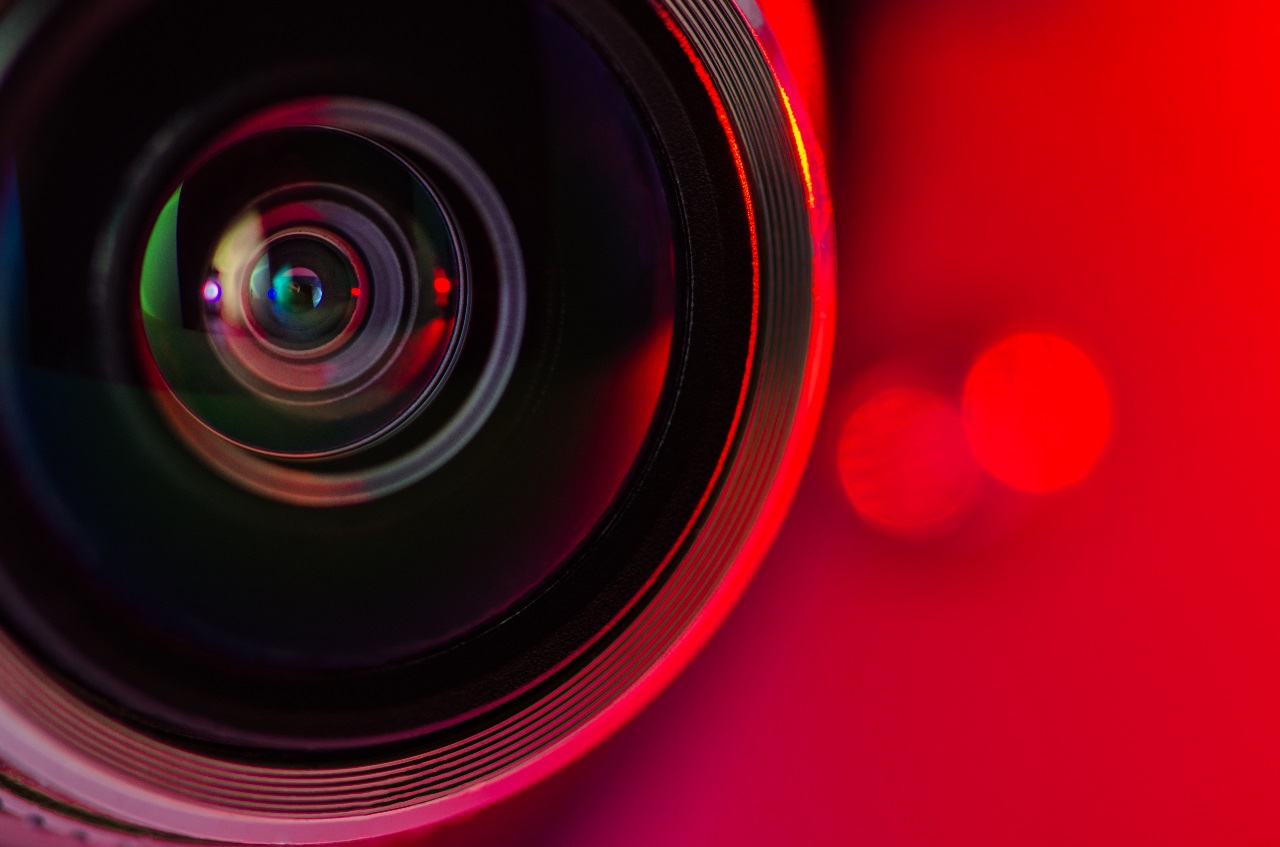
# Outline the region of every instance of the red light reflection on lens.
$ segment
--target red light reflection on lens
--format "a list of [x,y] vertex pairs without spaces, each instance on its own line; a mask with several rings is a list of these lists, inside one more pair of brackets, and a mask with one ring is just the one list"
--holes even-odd
[[452,290],[452,283],[448,276],[447,272],[443,269],[437,268],[434,274],[433,286],[436,296],[436,306],[442,309],[446,307],[449,301],[449,297]]
[[1058,489],[1080,481],[1092,470],[1110,434],[1111,410],[1107,388],[1093,361],[1075,345],[1059,337],[1043,333],[1023,333],[1006,338],[982,355],[969,373],[964,390],[964,422],[975,457],[990,474],[1014,488],[1032,493]]
[[858,514],[878,529],[897,535],[912,536],[930,535],[950,528],[976,497],[981,475],[967,445],[960,412],[943,398],[927,390],[906,387],[883,390],[861,405],[847,421],[839,441],[838,469],[846,494]]
[[812,3],[805,0],[760,0],[759,4],[779,45],[806,105],[819,139],[824,147],[829,145],[828,128],[827,80],[823,43],[817,17]]
[[452,330],[453,322],[440,319],[430,321],[413,333],[393,371],[394,377],[392,384],[399,388],[410,385],[426,371],[433,359],[443,356],[442,349],[448,340],[445,331]]

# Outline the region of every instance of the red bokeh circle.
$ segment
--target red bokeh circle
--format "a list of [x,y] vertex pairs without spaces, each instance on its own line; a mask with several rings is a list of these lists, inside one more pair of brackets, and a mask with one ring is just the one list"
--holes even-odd
[[891,534],[911,536],[930,535],[950,527],[974,499],[981,476],[969,449],[959,411],[942,397],[921,388],[899,387],[883,390],[858,407],[845,424],[839,443],[838,469],[847,496],[857,513],[874,527]]
[[963,404],[965,429],[976,460],[993,476],[1016,489],[1035,493],[1056,490],[1080,481],[1091,471],[1110,436],[1111,406],[1107,387],[1095,364],[1079,347],[1057,336],[1045,333],[1020,333],[1003,340],[985,352],[973,366],[966,381]]

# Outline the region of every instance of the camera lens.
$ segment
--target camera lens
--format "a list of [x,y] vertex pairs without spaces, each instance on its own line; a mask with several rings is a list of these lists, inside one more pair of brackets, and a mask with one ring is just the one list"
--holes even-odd
[[[456,221],[423,172],[378,139],[402,130],[419,133],[426,160],[436,153],[432,127],[371,101],[330,100],[323,104],[303,101],[281,104],[242,120],[191,159],[147,235],[138,285],[146,349],[173,401],[168,407],[194,449],[229,479],[276,497],[308,492],[312,502],[343,503],[343,491],[318,483],[271,487],[284,469],[252,455],[280,458],[330,457],[380,442],[420,411],[449,372],[466,331],[469,282]],[[406,461],[393,475],[371,468],[358,482],[376,492],[413,483],[429,468]]]
[[356,13],[338,0],[61,2],[21,0],[0,22],[0,107],[0,598],[0,759],[14,768],[0,790],[32,798],[105,827],[233,843],[344,842],[423,826],[512,790],[536,770],[586,747],[708,632],[757,559],[789,496],[812,436],[827,354],[830,283],[822,170],[801,142],[805,131],[749,21],[724,0],[487,0],[412,4],[370,0]]

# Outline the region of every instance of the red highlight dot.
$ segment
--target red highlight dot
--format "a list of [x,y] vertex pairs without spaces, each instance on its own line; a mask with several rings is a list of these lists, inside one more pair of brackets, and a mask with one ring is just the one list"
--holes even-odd
[[434,278],[434,289],[438,295],[446,295],[452,290],[452,283],[446,274],[442,271],[437,271]]
[[950,528],[976,497],[981,474],[970,452],[959,411],[941,397],[929,391],[913,388],[892,388],[874,396],[857,409],[844,426],[839,443],[838,470],[847,496],[857,513],[875,527],[891,534],[907,536],[931,535]]
[[1058,489],[1080,481],[1092,470],[1110,435],[1111,407],[1106,384],[1091,359],[1075,345],[1049,333],[1022,333],[1006,339],[985,352],[971,369],[964,390],[964,423],[976,459],[993,476],[1017,490],[1043,492]]
[[357,298],[361,296],[361,288],[351,288],[351,296]]

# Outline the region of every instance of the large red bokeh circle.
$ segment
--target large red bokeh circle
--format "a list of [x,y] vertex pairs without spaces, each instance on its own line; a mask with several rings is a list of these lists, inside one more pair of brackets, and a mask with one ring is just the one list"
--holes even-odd
[[964,389],[964,420],[966,432],[975,457],[990,474],[1013,488],[1029,492],[1044,492],[1062,488],[1080,481],[1093,469],[1110,435],[1111,407],[1107,386],[1094,363],[1079,347],[1057,336],[1045,333],[1020,333],[1003,340],[985,352],[970,370]]

